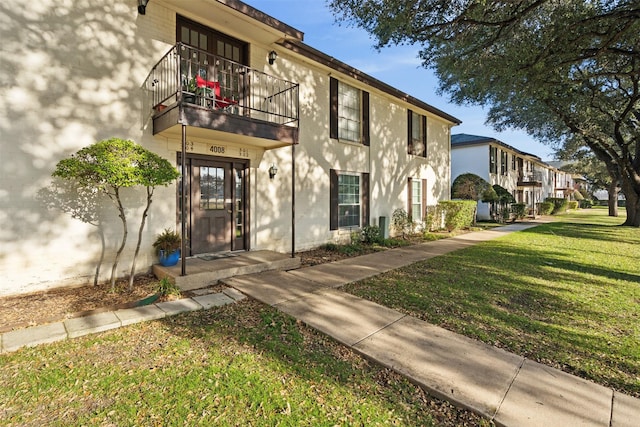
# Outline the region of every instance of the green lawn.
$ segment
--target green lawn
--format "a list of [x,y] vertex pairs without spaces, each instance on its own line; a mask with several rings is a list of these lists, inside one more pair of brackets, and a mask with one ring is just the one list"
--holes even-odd
[[236,304],[145,323],[81,338],[0,355],[0,425],[40,426],[65,425],[171,426],[175,425],[238,426],[270,426],[433,425],[489,425],[479,417],[432,398],[393,372],[371,364],[325,336],[301,325],[291,318],[254,301],[245,300]]
[[347,291],[451,330],[636,396],[640,396],[640,229],[616,226],[624,219],[606,217],[606,210],[581,210],[557,217],[557,221],[423,262],[348,286]]

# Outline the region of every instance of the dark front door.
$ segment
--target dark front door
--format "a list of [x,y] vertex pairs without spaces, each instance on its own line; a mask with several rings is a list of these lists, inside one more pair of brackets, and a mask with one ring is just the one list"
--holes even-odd
[[246,191],[246,172],[248,166],[246,162],[235,162],[224,159],[212,159],[204,157],[187,157],[187,204],[188,210],[187,219],[188,239],[191,255],[206,253],[246,249],[247,196]]
[[199,160],[193,159],[191,166],[192,177],[191,194],[192,205],[191,216],[191,246],[193,254],[231,250],[231,221],[232,217],[231,192],[231,171],[228,163]]

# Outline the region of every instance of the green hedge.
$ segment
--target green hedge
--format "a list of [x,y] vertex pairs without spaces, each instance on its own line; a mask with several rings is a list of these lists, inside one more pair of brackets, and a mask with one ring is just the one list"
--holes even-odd
[[585,199],[580,201],[579,200],[579,204],[580,208],[591,208],[595,205],[594,204],[593,200],[589,199]]
[[564,198],[546,198],[545,201],[546,202],[552,203],[554,206],[553,211],[550,213],[553,215],[564,212],[567,210],[568,206],[568,200]]
[[538,203],[538,211],[540,215],[549,215],[553,212],[554,206],[554,204],[550,202],[544,202]]
[[526,212],[527,206],[523,203],[515,203],[511,205],[511,211],[513,215],[514,215],[516,219],[522,219],[526,216]]
[[578,209],[579,203],[578,201],[569,201],[568,204],[568,209],[573,210],[574,210]]
[[443,213],[445,229],[449,231],[470,227],[473,223],[477,205],[477,201],[463,200],[458,200],[454,201],[442,201],[438,203],[439,211]]

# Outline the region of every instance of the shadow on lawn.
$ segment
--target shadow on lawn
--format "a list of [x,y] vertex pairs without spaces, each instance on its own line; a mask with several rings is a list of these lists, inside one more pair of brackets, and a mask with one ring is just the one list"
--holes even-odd
[[[632,227],[624,228],[619,225],[602,225],[579,223],[554,222],[521,231],[524,235],[528,233],[535,234],[553,234],[558,236],[574,238],[594,240],[600,242],[605,241],[635,245],[640,245],[640,232]],[[620,230],[627,230],[630,232],[625,234],[624,239],[620,235]]]
[[517,247],[506,242],[494,241],[431,259],[346,287],[347,291],[403,312],[412,316],[564,370],[568,372],[640,396],[640,384],[636,379],[640,374],[640,367],[634,357],[635,322],[622,319],[637,308],[593,302],[623,290],[611,284],[611,279],[639,283],[640,276],[572,260],[559,248],[545,250]]

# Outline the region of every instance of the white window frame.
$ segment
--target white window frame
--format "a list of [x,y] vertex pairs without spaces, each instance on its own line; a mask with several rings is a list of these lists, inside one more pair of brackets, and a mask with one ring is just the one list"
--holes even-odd
[[[338,175],[338,207],[337,205],[338,213],[338,228],[341,229],[347,228],[360,227],[362,222],[362,181],[361,174],[345,172],[340,172]],[[343,203],[341,199],[345,194],[341,191],[344,185],[351,185],[353,184],[341,182],[344,177],[353,177],[357,179],[357,203],[355,203],[351,200],[347,203]],[[343,214],[343,206],[357,206],[357,224],[345,224],[343,220],[345,217]],[[347,193],[348,196],[354,196],[354,193]],[[349,218],[354,217],[354,215],[350,215]]]
[[424,219],[422,217],[424,210],[422,204],[422,179],[411,179],[411,188],[412,194],[411,205],[412,209],[411,210],[412,220],[415,221],[420,222]]
[[362,140],[362,93],[360,89],[338,80],[338,139],[347,141],[360,143]]

